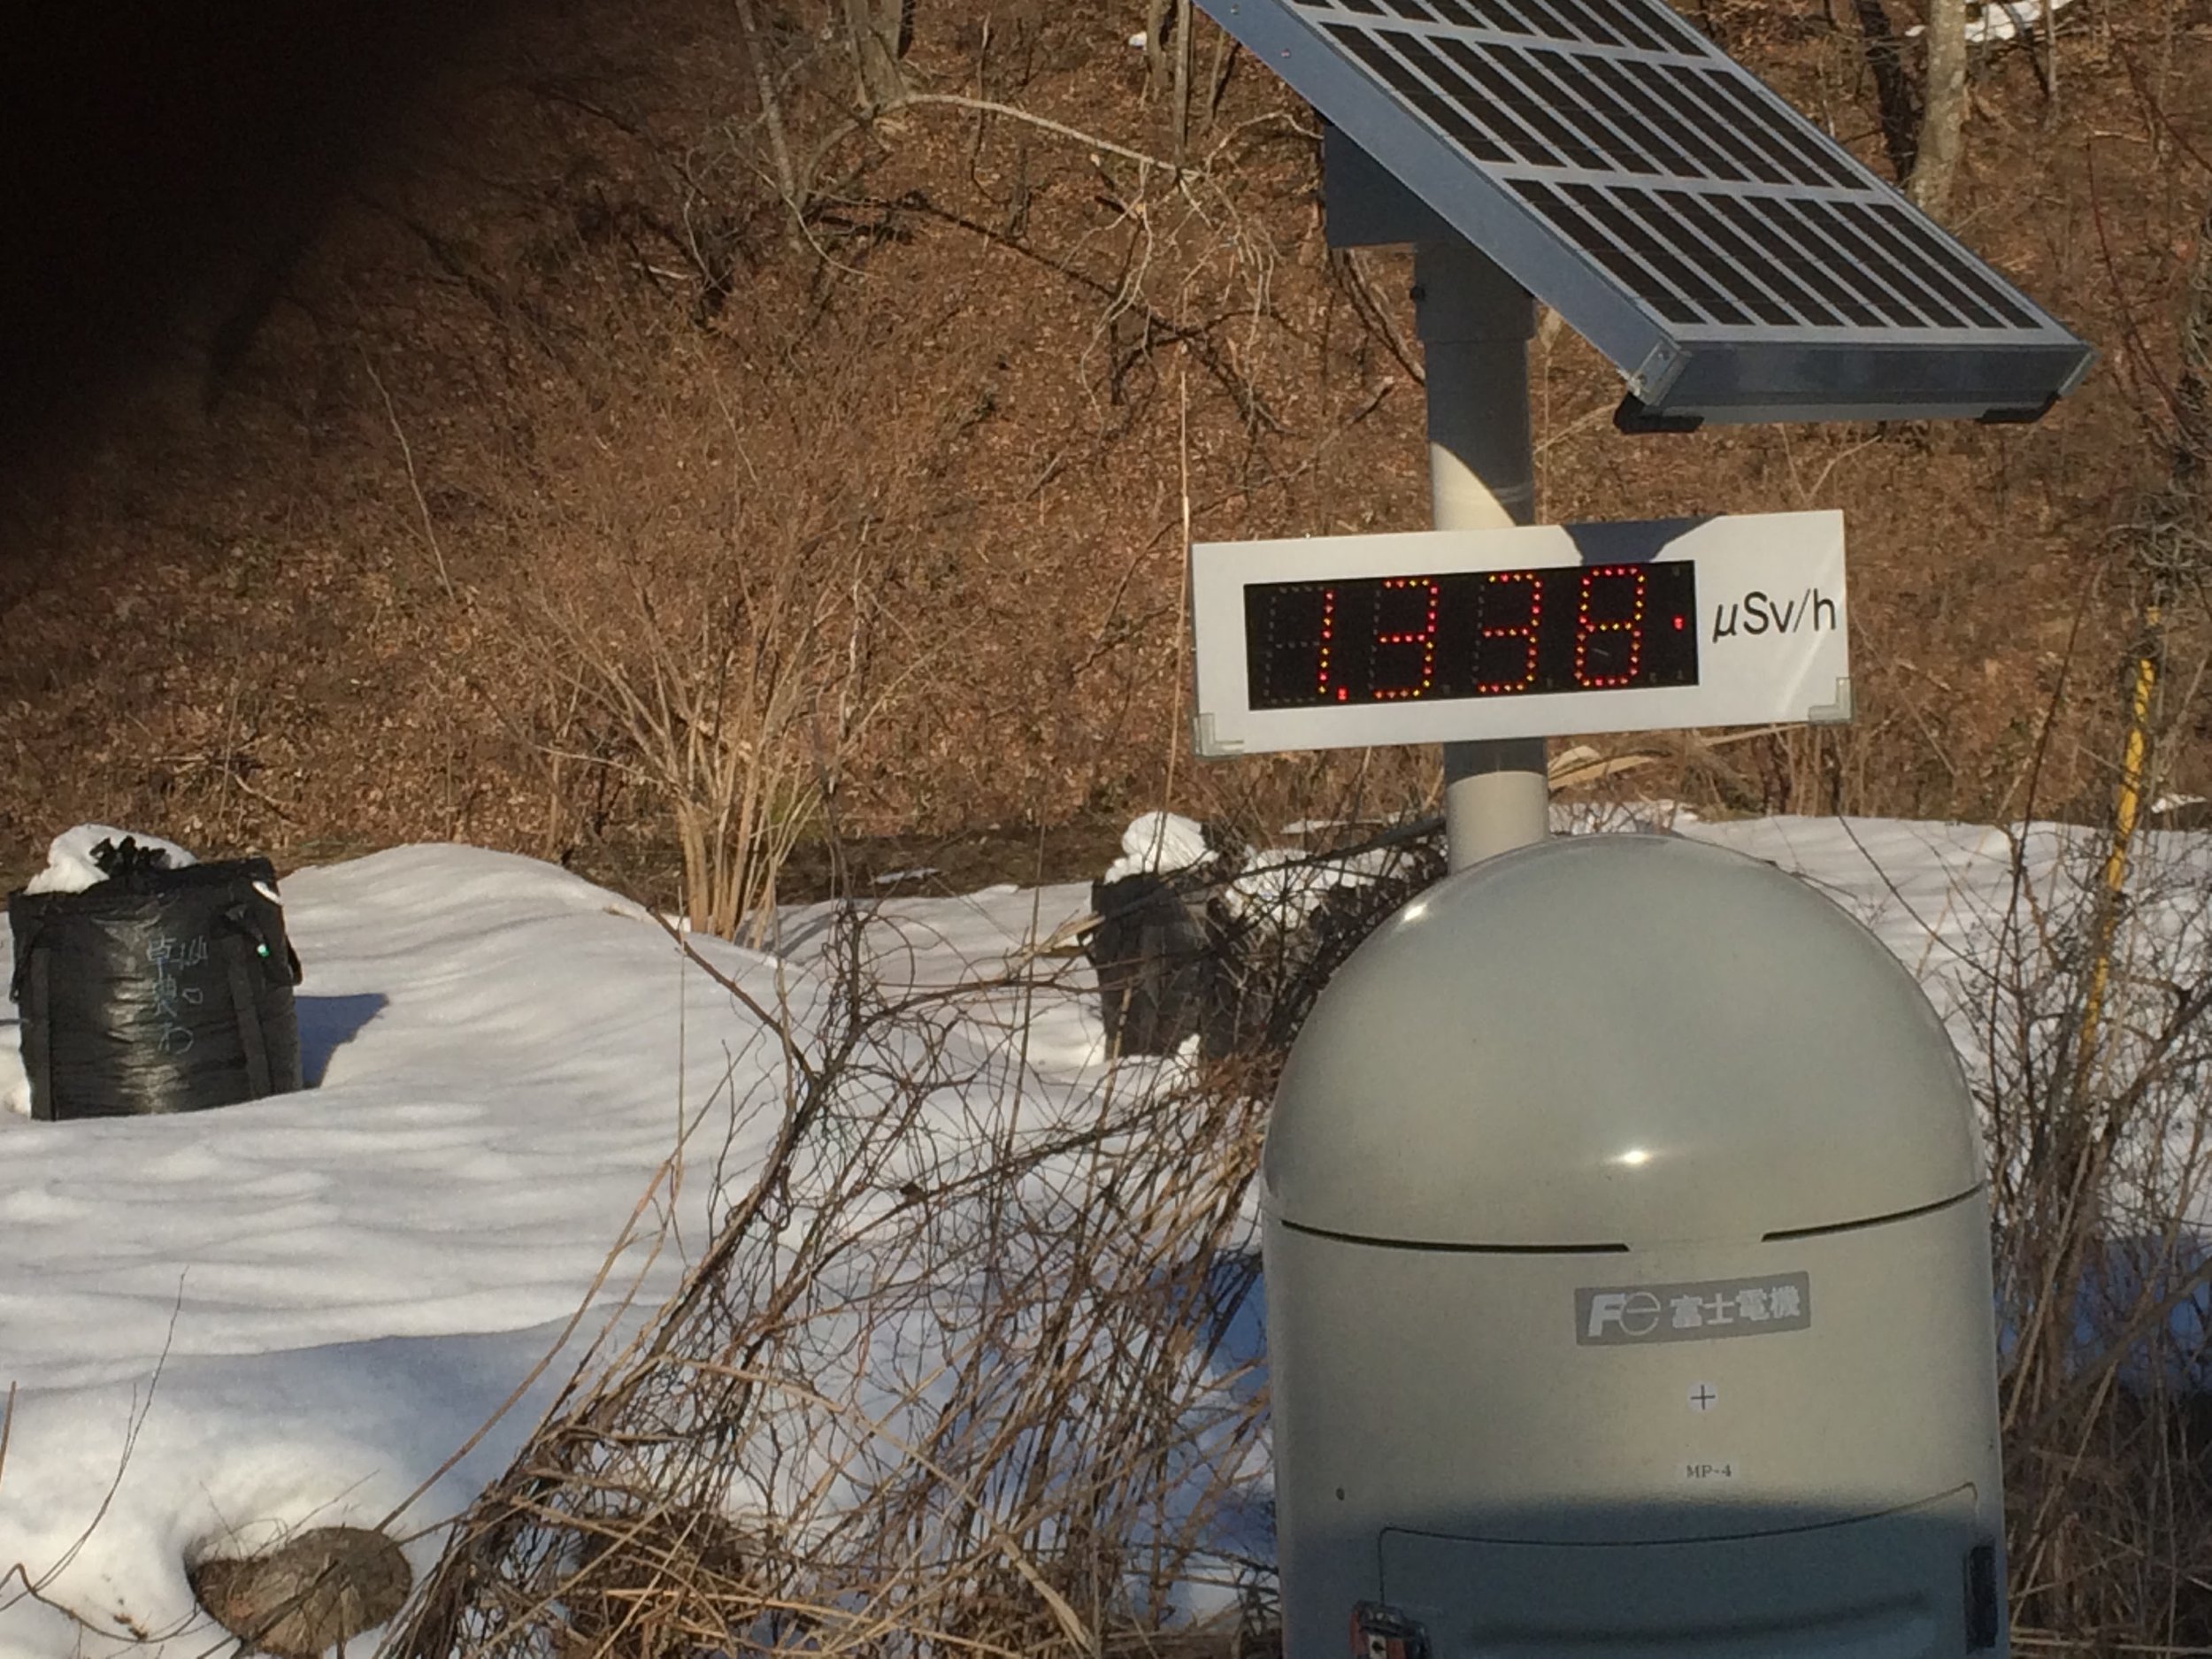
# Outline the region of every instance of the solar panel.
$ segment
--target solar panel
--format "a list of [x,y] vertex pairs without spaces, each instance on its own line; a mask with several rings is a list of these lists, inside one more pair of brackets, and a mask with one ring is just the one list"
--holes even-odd
[[1339,134],[1595,344],[1628,379],[1624,426],[1685,426],[1714,421],[1959,417],[2032,419],[2080,380],[2091,349],[1658,0],[1200,0],[1206,12],[1311,104]]

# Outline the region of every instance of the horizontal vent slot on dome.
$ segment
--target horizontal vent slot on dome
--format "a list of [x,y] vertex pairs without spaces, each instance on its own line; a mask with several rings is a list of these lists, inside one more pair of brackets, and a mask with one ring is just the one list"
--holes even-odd
[[1288,1231],[1319,1239],[1384,1248],[1454,1254],[1527,1256],[1555,1256],[1630,1253],[1631,1248],[1626,1242],[1539,1244],[1472,1243],[1418,1240],[1358,1234],[1310,1225],[1285,1219],[1280,1224]]
[[1762,1242],[1784,1242],[1865,1229],[1914,1219],[1936,1213],[1975,1197],[1983,1190],[1980,1183],[1961,1194],[1916,1207],[1878,1216],[1798,1228],[1770,1231],[1762,1235]]

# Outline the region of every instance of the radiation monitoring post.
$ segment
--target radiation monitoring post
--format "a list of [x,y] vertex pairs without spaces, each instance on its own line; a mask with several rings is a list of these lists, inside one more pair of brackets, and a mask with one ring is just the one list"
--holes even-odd
[[1201,756],[1779,722],[1841,723],[1851,714],[1843,522],[1839,512],[1803,512],[1677,520],[1201,544],[1191,552],[1197,687],[1194,743]]

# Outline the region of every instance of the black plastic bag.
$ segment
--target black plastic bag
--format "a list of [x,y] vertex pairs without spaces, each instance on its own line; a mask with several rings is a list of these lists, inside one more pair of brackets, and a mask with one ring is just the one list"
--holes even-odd
[[1110,1054],[1171,1056],[1187,1038],[1202,1031],[1213,972],[1203,910],[1194,910],[1171,882],[1149,872],[1092,884],[1093,907],[1100,918],[1087,944],[1096,973]]
[[22,1047],[35,1117],[50,1120],[204,1110],[300,1088],[302,1071],[293,988],[300,978],[299,961],[288,942],[272,864],[261,857],[168,869],[127,840],[120,849],[101,849],[108,879],[81,892],[8,895],[14,964],[11,990],[22,1022]]

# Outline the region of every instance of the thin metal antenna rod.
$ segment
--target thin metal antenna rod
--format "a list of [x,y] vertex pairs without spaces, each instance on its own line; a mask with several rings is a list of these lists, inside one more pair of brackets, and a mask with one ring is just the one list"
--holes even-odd
[[[1533,523],[1535,502],[1526,346],[1535,329],[1531,296],[1470,243],[1455,239],[1417,244],[1413,295],[1425,363],[1427,422],[1433,519],[1437,529],[1492,529]],[[1549,833],[1546,743],[1541,738],[1445,744],[1445,811],[1449,865],[1455,872],[1500,852],[1541,841]]]

